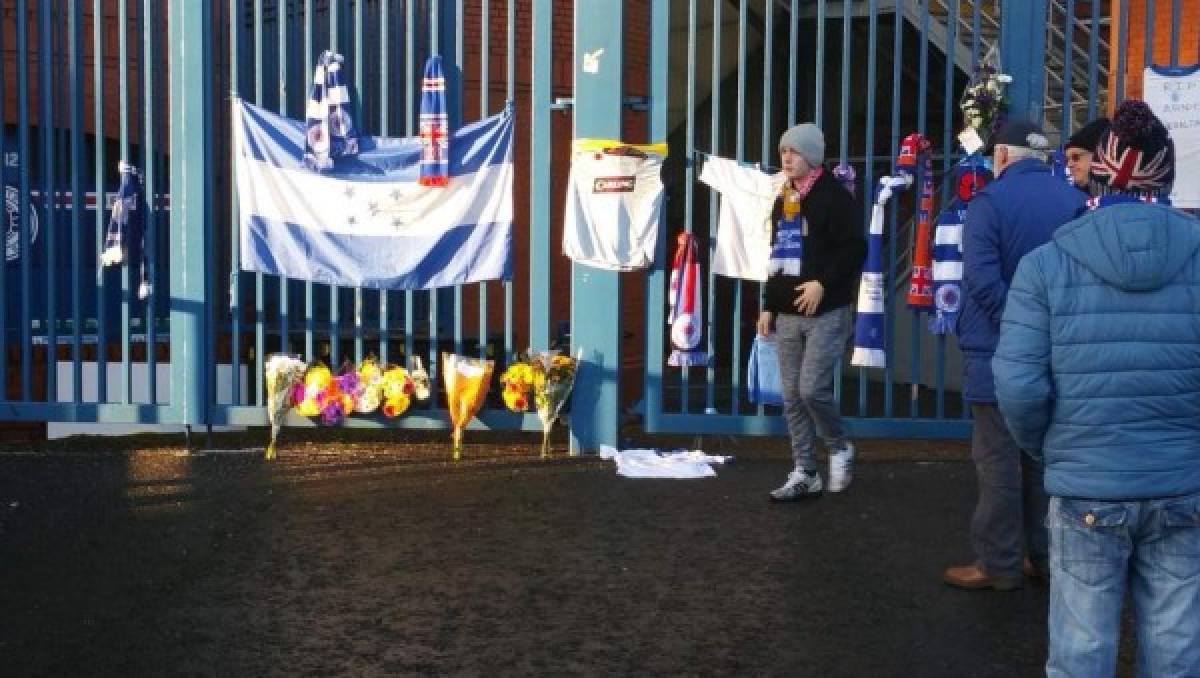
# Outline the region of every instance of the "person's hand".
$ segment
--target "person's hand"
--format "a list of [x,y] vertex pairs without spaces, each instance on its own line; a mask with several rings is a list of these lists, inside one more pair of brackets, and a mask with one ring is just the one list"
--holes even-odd
[[766,337],[771,333],[774,320],[774,313],[767,311],[761,311],[757,323],[757,331],[760,336]]
[[793,302],[797,312],[807,316],[814,315],[823,297],[824,289],[822,284],[819,281],[813,280],[801,284],[795,287],[795,291],[800,293]]

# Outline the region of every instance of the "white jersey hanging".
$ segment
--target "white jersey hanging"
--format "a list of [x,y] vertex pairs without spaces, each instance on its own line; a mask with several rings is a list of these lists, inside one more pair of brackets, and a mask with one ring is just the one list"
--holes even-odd
[[1200,174],[1200,64],[1184,67],[1151,67],[1144,70],[1144,100],[1166,127],[1175,145],[1175,181],[1170,200],[1173,206],[1183,208],[1200,208],[1200,181],[1195,180]]
[[660,174],[667,148],[667,144],[635,145],[610,140],[578,139],[574,141],[564,220],[563,251],[571,260],[597,268],[616,271],[627,271],[645,268],[652,263],[660,225],[663,196],[663,186]]
[[759,281],[766,281],[771,250],[771,216],[773,205],[786,180],[784,173],[767,174],[756,168],[743,166],[734,160],[708,155],[698,179],[720,193],[721,199],[715,249],[711,266],[713,273],[727,277]]

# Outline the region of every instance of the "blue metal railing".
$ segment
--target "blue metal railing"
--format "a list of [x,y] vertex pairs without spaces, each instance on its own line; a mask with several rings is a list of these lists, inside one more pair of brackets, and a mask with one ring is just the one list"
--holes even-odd
[[[0,110],[12,112],[0,141],[14,208],[10,259],[0,280],[0,418],[246,424],[265,424],[262,366],[267,353],[286,350],[335,363],[372,354],[393,362],[420,354],[436,377],[440,350],[508,357],[517,349],[550,345],[551,305],[568,294],[550,283],[558,249],[551,242],[554,162],[551,102],[557,93],[554,63],[572,56],[555,52],[553,0],[254,0],[37,3],[13,0],[1,14],[0,48],[11,67],[0,71]],[[360,126],[369,134],[414,134],[421,64],[428,53],[441,50],[450,68],[451,108],[458,123],[499,110],[503,98],[516,101],[521,161],[517,186],[529,186],[518,238],[527,238],[528,259],[516,265],[517,279],[438,292],[350,290],[239,272],[236,189],[228,147],[230,92],[301,118],[315,56],[328,47],[344,53]],[[890,170],[901,136],[918,129],[935,137],[942,176],[952,166],[957,97],[966,76],[964,54],[975,64],[989,46],[981,39],[983,20],[995,17],[990,0],[830,3],[826,0],[651,0],[649,131],[653,140],[670,139],[672,154],[686,158],[679,171],[680,226],[707,238],[711,256],[719,197],[695,185],[697,152],[771,164],[781,129],[805,119],[822,123],[838,160],[857,165],[863,203],[881,173]],[[708,275],[706,345],[716,359],[708,369],[665,369],[666,231],[647,281],[645,423],[647,430],[781,433],[775,409],[751,405],[743,398],[744,369],[762,286]],[[837,388],[857,435],[963,435],[967,414],[954,385],[954,338],[925,339],[924,317],[889,312],[885,334],[892,365],[884,371],[847,370]],[[1072,92],[1087,92],[1086,116],[1094,117],[1125,95],[1130,59],[1153,60],[1155,42],[1170,45],[1170,63],[1180,63],[1179,2],[1112,3],[1112,17],[1099,4],[1062,0],[1048,16],[1062,23],[1062,108],[1048,121],[1066,130],[1079,126],[1084,109],[1071,106]],[[135,163],[144,174],[146,195],[171,194],[171,211],[154,199],[146,216],[150,299],[138,300],[136,261],[117,272],[98,267],[108,216],[103,197],[115,188],[117,160]],[[353,419],[352,425],[444,427],[445,417],[436,401],[400,420]],[[686,34],[686,76],[669,97],[671,44]],[[484,427],[537,428],[536,419],[491,409],[482,418]],[[170,398],[158,397],[159,346],[170,348]],[[894,233],[887,243],[888,272],[903,267],[905,241]],[[1144,46],[1129,55],[1131,15],[1145,25]],[[1008,0],[1000,3],[1000,22],[1021,35],[1008,8],[1029,6]],[[1112,52],[1113,90],[1099,62]],[[642,21],[635,5],[627,3],[625,19]],[[897,293],[888,285],[888,309],[897,309]],[[95,192],[97,207],[90,213],[84,196]],[[582,8],[605,15],[608,2]],[[892,203],[889,226],[904,212]],[[8,176],[9,154],[20,167]]]

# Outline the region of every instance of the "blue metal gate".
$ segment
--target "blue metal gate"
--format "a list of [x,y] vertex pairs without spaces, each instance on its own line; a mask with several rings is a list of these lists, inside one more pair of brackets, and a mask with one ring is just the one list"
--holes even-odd
[[[772,165],[777,134],[798,120],[819,121],[837,161],[857,168],[861,193],[892,168],[900,137],[916,130],[937,142],[936,171],[943,176],[954,162],[958,91],[989,46],[1000,42],[1016,110],[1045,116],[1049,131],[1062,134],[1108,109],[1128,89],[1130,22],[1144,26],[1142,62],[1163,61],[1168,30],[1170,64],[1191,48],[1180,41],[1181,0],[641,0],[568,2],[549,0],[66,0],[0,2],[0,107],[6,125],[0,138],[8,212],[5,273],[0,278],[0,419],[264,425],[263,356],[282,350],[335,364],[373,354],[387,361],[418,354],[436,372],[440,350],[507,358],[516,350],[550,346],[555,312],[570,303],[570,342],[587,350],[571,427],[577,449],[615,441],[624,405],[618,377],[628,364],[615,298],[644,284],[645,355],[640,403],[646,431],[783,433],[775,412],[746,402],[744,370],[760,291],[756,285],[709,276],[707,342],[714,366],[682,371],[665,368],[666,239],[682,226],[712,242],[717,199],[696,182],[693,160],[702,152]],[[369,134],[412,135],[420,64],[437,51],[448,65],[451,112],[456,123],[470,122],[514,101],[517,116],[518,218],[515,280],[424,293],[343,289],[239,272],[229,140],[230,93],[300,118],[315,56],[327,48],[345,54],[358,122]],[[553,239],[555,178],[565,174],[565,147],[551,144],[568,120],[576,136],[614,136],[670,142],[668,209],[655,267],[647,274],[606,274],[574,267],[569,295],[551,272],[564,266]],[[924,320],[901,308],[893,284],[887,333],[890,369],[878,373],[846,369],[836,391],[855,436],[964,436],[970,426],[958,390],[955,341],[925,334]],[[150,297],[137,299],[136,268],[98,268],[118,159],[136,164],[146,176]],[[892,205],[887,273],[893,282],[905,279],[911,233],[906,207]],[[480,419],[484,428],[536,429],[536,420],[492,407]],[[445,416],[432,405],[386,425],[444,428]],[[581,54],[602,48],[619,69],[584,75]],[[351,425],[384,426],[383,420],[354,418]]]

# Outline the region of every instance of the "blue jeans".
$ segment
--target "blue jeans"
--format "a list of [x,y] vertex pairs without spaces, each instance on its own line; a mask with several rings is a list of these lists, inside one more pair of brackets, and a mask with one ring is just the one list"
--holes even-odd
[[1114,675],[1122,606],[1127,589],[1131,592],[1135,611],[1138,642],[1138,676],[1200,676],[1200,493],[1183,497],[1135,501],[1105,501],[1051,497],[1048,513],[1051,582],[1047,676],[1090,678]]

